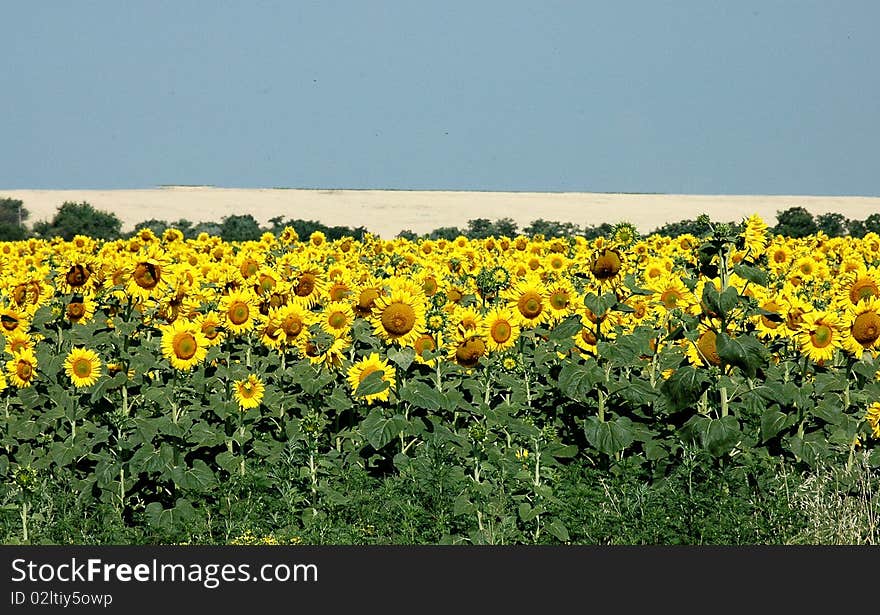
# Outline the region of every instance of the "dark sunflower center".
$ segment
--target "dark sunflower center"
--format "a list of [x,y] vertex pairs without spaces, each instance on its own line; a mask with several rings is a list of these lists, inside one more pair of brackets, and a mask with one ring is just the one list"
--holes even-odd
[[540,295],[539,295],[533,291],[528,291],[519,298],[517,303],[518,311],[526,318],[533,319],[539,316],[543,309],[543,306]]
[[30,380],[33,374],[33,366],[29,362],[25,361],[19,361],[16,367],[16,374],[18,378],[24,381]]
[[307,297],[314,291],[316,280],[312,274],[308,273],[304,273],[300,278],[294,290],[295,294],[300,297]]
[[91,361],[85,358],[78,358],[73,363],[72,370],[75,375],[80,378],[86,378],[92,375],[92,365]]
[[490,331],[490,335],[495,342],[500,344],[509,340],[512,334],[511,325],[505,321],[498,321],[492,324]]
[[484,342],[478,339],[471,339],[458,346],[456,353],[456,360],[461,366],[470,368],[475,366],[483,355],[485,355],[486,349]]
[[85,314],[85,304],[76,302],[68,304],[66,311],[67,317],[71,320],[76,321],[81,319]]
[[293,315],[287,315],[282,322],[282,328],[287,336],[293,338],[299,335],[303,328],[303,323],[300,317]]
[[329,316],[328,321],[329,325],[334,329],[338,329],[342,328],[346,325],[348,320],[346,315],[341,312],[334,312]]
[[150,290],[156,287],[161,278],[161,267],[151,263],[144,262],[137,265],[134,272],[133,277],[136,284],[140,287],[146,290]]
[[381,318],[381,322],[384,329],[393,336],[403,336],[410,332],[414,326],[416,317],[414,309],[410,306],[404,303],[391,303],[383,312]]
[[828,326],[820,323],[813,331],[810,336],[810,339],[813,346],[817,348],[825,348],[831,344],[833,337],[832,329]]
[[85,267],[79,264],[75,264],[69,269],[65,276],[67,284],[73,287],[81,287],[88,280],[90,273]]
[[591,266],[591,272],[595,278],[601,281],[605,281],[613,278],[619,273],[622,263],[619,253],[613,250],[603,249],[594,259]]
[[550,295],[549,300],[551,307],[558,310],[562,310],[568,307],[570,300],[568,293],[559,291],[561,292],[555,292]]
[[184,332],[179,334],[174,340],[173,347],[175,354],[179,359],[188,360],[195,356],[198,348],[198,344],[192,334],[187,332]]
[[880,336],[880,316],[874,312],[867,312],[857,316],[854,321],[852,327],[852,334],[858,343],[866,347],[871,346]]
[[236,325],[241,325],[247,321],[249,317],[249,308],[246,303],[239,301],[235,301],[229,306],[228,313],[229,320]]

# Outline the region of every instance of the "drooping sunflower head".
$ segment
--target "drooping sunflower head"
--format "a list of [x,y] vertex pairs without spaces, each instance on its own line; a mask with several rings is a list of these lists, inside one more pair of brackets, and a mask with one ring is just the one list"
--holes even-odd
[[21,388],[26,388],[30,386],[37,374],[37,358],[33,351],[29,349],[24,349],[6,362],[6,371],[9,378],[16,387]]
[[265,391],[265,385],[259,377],[251,373],[247,378],[235,381],[233,395],[240,408],[244,410],[252,409],[257,407],[261,404]]
[[623,265],[623,259],[621,254],[617,249],[609,248],[602,248],[594,253],[591,259],[589,268],[590,272],[596,281],[601,285],[606,283],[610,283],[616,280],[622,269]]
[[2,333],[6,334],[18,330],[23,330],[27,328],[28,318],[27,313],[14,307],[4,307],[0,306],[0,327],[2,327]]
[[66,357],[64,365],[66,373],[75,387],[80,388],[88,387],[92,385],[97,381],[101,374],[101,363],[100,359],[95,351],[91,349],[79,348],[73,348]]
[[450,353],[450,358],[462,367],[469,369],[476,367],[482,357],[486,356],[488,350],[485,339],[478,335],[468,335],[455,338],[451,344]]

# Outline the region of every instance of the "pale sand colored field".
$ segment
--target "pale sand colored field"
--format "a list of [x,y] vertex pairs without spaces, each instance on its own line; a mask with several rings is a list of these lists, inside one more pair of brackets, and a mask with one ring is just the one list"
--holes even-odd
[[445,226],[466,227],[468,219],[511,217],[521,229],[537,219],[574,223],[580,225],[630,221],[644,234],[668,222],[695,218],[704,212],[717,221],[737,221],[756,212],[770,225],[775,224],[777,212],[800,205],[815,215],[836,211],[851,219],[861,219],[880,211],[880,197],[824,196],[690,195],[436,191],[253,189],[175,186],[149,189],[119,190],[0,190],[0,198],[21,199],[30,213],[29,225],[40,220],[50,220],[64,201],[87,201],[97,209],[115,213],[123,223],[123,231],[132,230],[137,223],[150,219],[173,221],[184,218],[193,222],[220,221],[224,216],[250,214],[263,226],[275,216],[291,219],[314,220],[329,226],[363,227],[380,237],[391,238],[405,228],[420,235]]

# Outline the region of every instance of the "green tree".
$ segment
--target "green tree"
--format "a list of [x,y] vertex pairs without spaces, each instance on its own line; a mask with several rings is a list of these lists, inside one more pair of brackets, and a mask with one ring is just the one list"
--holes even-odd
[[864,221],[864,226],[867,232],[872,232],[880,235],[880,214],[875,213],[868,216]]
[[772,232],[776,234],[793,238],[801,238],[815,233],[819,230],[813,215],[803,207],[799,206],[795,206],[783,211],[777,211],[777,223]]
[[840,237],[847,234],[848,220],[844,215],[834,212],[817,215],[815,220],[817,228],[830,237]]
[[259,240],[263,232],[255,218],[250,214],[244,214],[242,215],[232,215],[223,217],[220,225],[219,234],[224,241],[254,241]]
[[29,213],[23,206],[23,202],[18,199],[2,198],[0,201],[0,241],[17,241],[27,238],[28,232],[23,222],[28,218]]
[[41,238],[48,239],[55,237],[60,237],[68,241],[77,235],[83,235],[102,240],[114,240],[119,238],[122,224],[120,219],[113,213],[97,210],[86,201],[80,202],[65,201],[57,210],[52,220],[48,222],[44,221],[37,222],[33,226],[34,233]]

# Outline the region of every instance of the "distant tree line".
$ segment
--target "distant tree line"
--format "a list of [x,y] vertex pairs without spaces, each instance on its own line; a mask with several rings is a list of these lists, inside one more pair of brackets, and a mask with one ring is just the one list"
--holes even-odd
[[[30,214],[19,199],[0,198],[0,241],[13,241],[31,238],[51,239],[57,236],[70,241],[75,235],[86,235],[97,239],[110,240],[129,238],[141,229],[148,228],[158,236],[170,228],[178,229],[185,238],[194,238],[202,233],[218,236],[226,241],[257,241],[265,232],[278,236],[287,227],[293,228],[300,238],[306,238],[316,231],[322,232],[329,241],[349,236],[361,240],[368,231],[365,227],[329,226],[313,220],[289,219],[277,215],[262,226],[251,214],[230,215],[216,221],[194,223],[185,219],[173,221],[150,219],[136,225],[133,231],[122,233],[122,221],[113,213],[97,210],[87,202],[63,202],[51,220],[35,222],[30,229],[24,224]],[[573,223],[538,219],[521,229],[513,219],[505,217],[492,221],[483,217],[469,220],[466,227],[442,227],[421,235],[408,230],[401,231],[397,237],[413,240],[422,239],[454,239],[461,236],[471,239],[523,235],[532,237],[557,238],[580,236],[590,239],[611,235],[615,226],[608,223],[580,226]],[[880,234],[880,213],[871,214],[865,220],[849,219],[839,213],[812,214],[803,207],[795,206],[777,212],[775,225],[769,229],[772,233],[798,238],[821,232],[830,237],[862,237],[871,232]],[[703,237],[711,232],[710,223],[703,219],[686,219],[662,225],[650,232],[671,236],[686,234]],[[741,222],[728,222],[735,227],[741,227]]]

